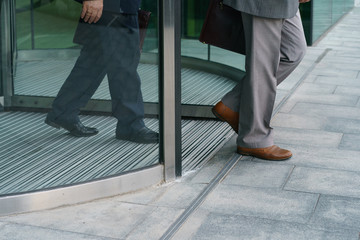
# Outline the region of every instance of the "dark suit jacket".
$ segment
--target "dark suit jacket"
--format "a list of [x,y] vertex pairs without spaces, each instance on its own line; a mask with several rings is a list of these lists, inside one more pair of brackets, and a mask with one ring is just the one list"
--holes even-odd
[[[104,0],[104,6],[103,10],[106,11],[116,13],[135,14],[136,14],[139,8],[140,8],[140,4],[141,0]],[[81,3],[84,1],[80,0],[74,0]]]
[[[137,31],[138,27],[138,20],[137,13],[140,6],[140,0],[104,0],[104,10],[102,15],[100,19],[97,23],[89,24],[86,23],[80,18],[73,40],[73,42],[81,45],[86,45],[90,43],[95,41],[102,42],[101,38],[106,38],[106,29],[113,21],[115,17],[113,13],[118,14],[118,21],[122,22],[115,27],[125,27],[132,30],[130,31]],[[82,3],[82,0],[74,0],[80,3]]]

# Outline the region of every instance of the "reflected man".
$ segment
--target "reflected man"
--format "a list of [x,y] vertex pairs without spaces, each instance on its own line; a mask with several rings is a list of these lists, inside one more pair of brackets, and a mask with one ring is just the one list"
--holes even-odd
[[67,129],[72,136],[83,137],[91,136],[98,133],[98,129],[85,126],[81,123],[79,116],[80,108],[85,106],[95,92],[106,74],[108,78],[112,105],[112,115],[118,119],[116,130],[116,138],[141,143],[153,143],[158,142],[159,134],[145,127],[144,120],[144,108],[142,94],[140,86],[141,84],[137,69],[140,57],[138,20],[137,13],[140,6],[140,0],[76,0],[82,3],[82,14],[74,38],[74,42],[82,45],[82,49],[73,69],[61,88],[53,103],[52,108],[44,122],[53,127]]

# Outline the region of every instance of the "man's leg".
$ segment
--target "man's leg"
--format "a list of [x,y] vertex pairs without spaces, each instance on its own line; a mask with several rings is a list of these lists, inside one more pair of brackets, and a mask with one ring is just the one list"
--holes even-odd
[[[84,127],[78,117],[81,107],[84,107],[92,96],[98,87],[105,75],[106,60],[103,54],[103,46],[107,44],[100,39],[104,36],[104,25],[91,25],[84,23],[79,23],[78,30],[84,41],[82,42],[83,47],[77,60],[71,72],[61,88],[52,105],[52,111],[49,112],[45,121],[49,125],[58,128],[64,128],[69,131],[71,135],[81,137],[96,135],[99,131],[95,128]],[[84,33],[91,33],[91,37],[88,36]]]
[[52,110],[48,115],[50,119],[70,122],[74,122],[78,121],[78,115],[81,107],[85,106],[96,90],[105,76],[104,66],[99,59],[99,51],[94,51],[91,46],[84,46],[71,72],[66,80],[63,84],[59,92],[52,105]]
[[[278,69],[276,75],[278,85],[296,68],[301,61],[306,51],[306,42],[304,34],[301,20],[299,11],[294,18],[284,20],[282,31],[280,54],[280,61]],[[223,97],[221,102],[216,106],[215,110],[217,110],[221,113],[223,111],[225,115],[225,119],[232,126],[235,131],[239,128],[235,122],[239,123],[238,122],[238,116],[235,117],[239,110],[241,99],[241,92],[242,86],[244,79],[229,92]]]
[[282,35],[280,57],[280,62],[278,70],[276,76],[278,85],[290,75],[296,68],[300,63],[305,55],[307,46],[302,23],[299,10],[294,18],[289,19],[285,19],[282,30]]
[[276,74],[279,66],[280,58],[281,34],[283,23],[283,19],[272,19],[262,18],[243,13],[243,18],[246,43],[246,75],[242,82],[240,92],[239,119],[239,133],[237,141],[237,145],[241,147],[252,148],[265,148],[273,145],[272,130],[270,126],[270,121],[273,109],[276,93],[276,82],[277,84]]
[[110,28],[112,38],[111,49],[112,55],[107,68],[110,92],[112,101],[112,110],[113,114],[118,120],[116,131],[117,138],[132,141],[146,143],[158,142],[158,134],[145,127],[144,120],[144,107],[141,89],[141,81],[137,71],[140,58],[139,39],[138,24],[136,15],[120,15],[116,21],[114,21]]

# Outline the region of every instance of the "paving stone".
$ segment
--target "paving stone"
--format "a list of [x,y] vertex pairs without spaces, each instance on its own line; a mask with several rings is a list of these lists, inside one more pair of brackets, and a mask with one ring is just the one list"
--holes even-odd
[[360,69],[359,68],[358,66],[360,63],[354,63],[351,59],[346,62],[340,62],[336,60],[337,58],[342,57],[340,56],[345,54],[342,51],[341,53],[337,53],[337,56],[331,59],[325,59],[317,65],[320,67],[324,67],[325,66],[329,68],[335,68],[347,70],[352,70],[356,71]]
[[358,70],[346,69],[340,69],[338,66],[336,67],[323,66],[319,67],[319,66],[312,71],[312,75],[313,74],[320,76],[332,77],[345,78],[356,78],[358,74]]
[[208,217],[210,213],[210,212],[205,210],[199,209],[198,209],[194,211],[194,212],[181,227],[171,239],[174,240],[194,239],[194,236]]
[[[189,176],[183,176],[183,178],[182,182],[187,181],[191,182],[192,183],[209,183],[221,170],[229,159],[231,157],[226,157],[226,158],[221,155],[219,156],[217,155],[203,167],[197,171],[194,171],[193,175],[188,177]],[[236,148],[236,144],[232,150],[232,156],[234,153]]]
[[[356,50],[352,49],[354,50],[343,51],[345,50],[339,51],[337,51],[336,54],[338,57],[344,57],[353,58],[355,62],[356,64],[357,62],[355,61],[359,60],[353,57],[356,56],[358,56],[360,51]],[[352,67],[354,67],[354,66],[353,64]],[[352,68],[354,69],[356,68]]]
[[183,209],[189,206],[191,202],[195,199],[206,186],[206,184],[202,184],[184,183],[175,182],[173,185],[166,188],[166,192],[150,205],[168,207],[179,208]]
[[318,117],[312,116],[308,116],[291,114],[281,113],[277,113],[273,118],[270,124],[274,127],[292,128],[307,129],[320,130],[323,128],[323,124],[327,122],[327,118],[319,116]]
[[342,133],[335,133],[317,130],[299,129],[275,127],[274,133],[274,137],[276,144],[281,144],[283,143],[293,145],[311,146],[326,147],[333,147],[337,148],[339,145],[343,135]]
[[310,223],[314,225],[329,228],[343,228],[352,229],[356,230],[360,232],[360,198],[349,198],[334,196],[321,195],[317,206],[314,214],[312,218]]
[[288,93],[288,91],[284,90],[277,90],[276,98],[275,101],[274,105],[275,107],[279,104],[287,97]]
[[331,118],[333,117],[329,118],[328,117],[327,121],[324,121],[324,130],[333,132],[352,133],[356,134],[360,134],[360,120],[358,119],[351,119],[335,118]]
[[290,113],[297,103],[298,103],[296,99],[292,99],[292,97],[290,97],[281,107],[278,112],[283,113]]
[[[213,240],[231,240],[246,239],[267,240],[271,239],[282,240],[336,240],[358,240],[358,232],[341,229],[330,229],[322,230],[316,229],[309,225],[285,222],[273,220],[250,217],[242,216],[230,215],[219,213],[200,213],[191,218],[179,231],[175,236],[174,240],[190,239]],[[201,226],[196,225],[200,220]],[[196,230],[191,226],[197,226]]]
[[[336,44],[327,43],[329,44],[326,44],[328,48],[330,48],[340,51],[353,51],[353,54],[355,54],[360,51],[360,48],[358,47],[359,48],[348,46]],[[336,33],[339,34],[340,34],[340,32]]]
[[358,96],[346,95],[326,94],[315,94],[317,95],[311,94],[305,94],[295,93],[291,98],[292,101],[314,103],[321,103],[330,105],[349,106],[355,106],[357,103],[359,98]]
[[336,86],[328,84],[316,83],[312,83],[304,82],[303,84],[299,86],[299,87],[296,91],[296,93],[305,94],[331,94],[335,92]]
[[289,165],[281,165],[277,163],[270,163],[247,161],[239,161],[236,165],[223,181],[222,184],[240,185],[247,186],[256,187],[277,188],[281,188],[284,184],[293,168],[293,166]]
[[19,224],[8,223],[0,226],[0,240],[47,240],[74,240],[72,239],[81,240],[113,240],[119,238],[110,238],[99,236],[90,235],[84,234],[80,234],[72,232],[62,231],[51,229]]
[[359,47],[360,42],[359,41],[354,39],[355,38],[352,38],[347,41],[344,41],[344,45],[350,47],[360,48]]
[[118,197],[117,198],[118,201],[130,203],[141,204],[146,205],[152,203],[162,195],[163,195],[166,190],[166,188],[159,186],[155,186],[135,192],[122,195]]
[[336,148],[318,147],[316,146],[312,147],[297,145],[289,145],[284,143],[280,146],[293,152],[293,157],[289,160],[282,163],[286,164],[307,167],[322,168],[339,170],[356,171],[360,172],[360,151],[341,150]]
[[339,147],[341,149],[351,150],[360,151],[360,134],[344,134],[344,135]]
[[355,172],[335,170],[324,169],[318,168],[295,167],[291,175],[289,180],[285,186],[284,189],[288,190],[306,192],[318,193],[323,194],[343,196],[354,197],[360,198],[360,172]]
[[303,80],[304,75],[306,74],[309,68],[309,65],[311,65],[315,62],[314,61],[313,59],[309,60],[305,59],[307,60],[303,60],[301,64],[294,70],[289,77],[280,84],[278,85],[277,89],[280,90],[284,90],[289,91],[293,89],[299,81]]
[[[360,44],[360,43],[359,39],[349,36],[336,36],[336,34],[333,34],[335,35],[331,37],[331,41],[336,42],[342,42],[340,43],[344,44],[351,41],[352,45]],[[329,40],[325,41],[322,41],[322,44],[320,45],[324,45],[325,42],[326,44]]]
[[355,78],[351,78],[335,77],[322,76],[318,76],[315,81],[315,83],[319,83],[332,84],[336,85],[347,86],[360,87],[360,83],[359,79]]
[[348,96],[351,95],[358,96],[359,98],[360,94],[360,87],[355,87],[341,86],[337,86],[335,92],[334,92],[335,94],[348,95]]
[[318,194],[304,193],[285,191],[273,188],[254,188],[236,185],[229,185],[221,184],[212,192],[209,195],[200,208],[212,212],[238,215],[253,216],[272,219],[283,220],[298,222],[307,222],[315,206],[318,199]]
[[29,225],[57,230],[82,234],[100,236],[112,238],[123,238],[128,234],[151,213],[156,209],[156,207],[124,203],[118,202],[116,197],[105,201],[101,200],[85,204],[75,205],[57,209],[31,213],[3,218],[1,220],[25,225]]
[[316,79],[318,76],[314,74],[312,74],[310,73],[306,78],[304,81],[304,82],[313,83],[314,83]]
[[235,151],[237,146],[236,142],[237,136],[237,134],[234,134],[228,142],[223,146],[219,152],[217,152],[215,156],[211,159],[201,168],[197,170],[183,176],[182,177],[181,181],[183,182],[200,183],[209,183],[219,172],[232,157],[236,154]]
[[[326,44],[328,48],[331,48],[338,51],[353,51],[354,53],[358,51],[360,51],[360,48],[358,47],[354,47],[343,44],[330,43],[330,42]],[[341,34],[339,31],[337,34]]]
[[142,239],[151,240],[157,240],[161,238],[161,237],[166,231],[177,219],[181,214],[183,210],[178,209],[158,207],[148,216],[143,219],[144,221],[139,223],[136,227],[126,238],[128,240],[138,240]]
[[339,106],[323,104],[307,103],[297,103],[293,108],[291,111],[292,114],[313,116],[334,117],[338,117],[352,119],[360,119],[360,109],[359,109],[355,107]]
[[[330,53],[324,60],[326,60],[323,62],[328,62],[326,61],[333,62],[337,62],[341,64],[344,63],[350,63],[348,64],[355,63],[360,63],[360,61],[357,56],[358,55],[352,54],[347,54],[352,52],[348,49],[343,49],[340,47],[338,48],[333,48]],[[358,52],[359,50],[358,48],[354,48],[353,50],[352,48],[353,53]]]

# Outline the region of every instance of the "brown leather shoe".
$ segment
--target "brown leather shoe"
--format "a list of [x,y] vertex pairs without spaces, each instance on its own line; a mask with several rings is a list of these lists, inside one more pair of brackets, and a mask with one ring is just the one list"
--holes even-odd
[[233,129],[236,133],[238,133],[239,117],[239,113],[232,110],[228,107],[221,101],[217,103],[212,109],[213,114],[219,119],[228,123]]
[[261,159],[268,160],[278,161],[281,160],[286,160],[292,157],[292,155],[291,151],[285,149],[281,149],[281,148],[275,145],[272,146],[264,148],[249,148],[237,147],[237,152],[242,155],[247,155],[256,157]]

